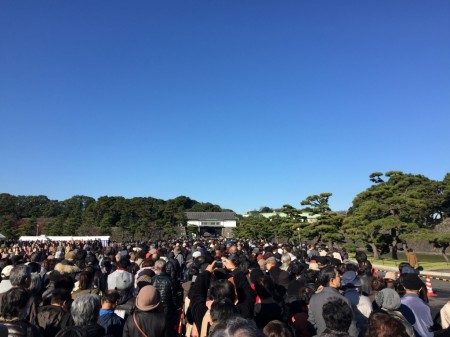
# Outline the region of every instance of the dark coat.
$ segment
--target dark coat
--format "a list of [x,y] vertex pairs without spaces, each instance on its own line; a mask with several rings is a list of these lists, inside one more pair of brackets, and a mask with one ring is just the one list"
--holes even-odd
[[121,337],[123,333],[124,321],[123,319],[116,314],[111,310],[111,312],[109,313],[104,314],[99,317],[97,323],[105,329],[105,334],[117,337]]
[[165,273],[161,273],[160,275],[157,275],[152,278],[152,285],[159,291],[162,305],[164,313],[168,316],[173,315],[176,311],[176,298],[177,294],[175,289],[173,283],[172,279]]
[[2,324],[7,327],[8,331],[8,337],[39,337],[41,336],[39,328],[25,320],[15,319],[17,320],[0,320],[0,324]]
[[97,324],[92,324],[94,325],[82,326],[73,326],[65,328],[59,332],[57,336],[67,331],[71,331],[75,330],[79,332],[79,336],[80,335],[84,337],[102,337],[106,335],[104,329],[104,328]]
[[39,307],[37,315],[37,323],[41,329],[43,337],[54,337],[61,329],[65,327],[65,322],[68,321],[70,314],[69,312],[65,312],[60,306],[48,305],[49,306]]
[[130,315],[125,323],[123,331],[123,337],[143,337],[142,333],[139,330],[134,321],[134,316],[140,328],[148,337],[164,337],[166,332],[166,322],[165,317],[163,313],[157,311],[145,312],[138,310],[136,310],[133,315]]
[[[196,280],[192,285],[189,294],[189,298],[191,299],[189,311],[192,313],[193,319],[196,324],[198,331],[201,331],[202,320],[208,309],[206,305],[207,295],[211,280],[211,274],[209,271],[205,271],[199,274]],[[236,305],[236,309],[241,316],[248,319],[252,319],[254,316],[254,311],[255,295],[244,273],[238,269],[233,270],[233,278],[238,297],[238,302]]]

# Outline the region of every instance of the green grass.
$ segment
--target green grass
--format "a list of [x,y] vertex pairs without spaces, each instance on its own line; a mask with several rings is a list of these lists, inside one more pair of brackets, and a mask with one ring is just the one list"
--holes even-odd
[[[417,255],[419,262],[419,266],[426,270],[446,269],[450,269],[450,264],[446,262],[442,255],[428,254],[422,254],[418,253]],[[383,265],[393,267],[397,267],[401,262],[405,262],[407,261],[405,253],[399,251],[398,256],[398,260],[392,260],[390,254],[382,255],[380,260],[374,260],[372,255],[367,255],[372,264]]]

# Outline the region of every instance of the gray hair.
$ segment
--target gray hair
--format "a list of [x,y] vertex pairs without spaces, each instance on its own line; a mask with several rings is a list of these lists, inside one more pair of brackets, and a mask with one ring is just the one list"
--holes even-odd
[[284,263],[285,263],[291,260],[291,258],[289,254],[283,254],[281,258],[281,262]]
[[101,305],[100,296],[93,294],[83,294],[77,298],[72,302],[71,309],[71,314],[73,319],[76,326],[84,326],[91,325],[96,323],[98,318]]
[[252,337],[265,337],[264,333],[258,329],[254,321],[247,320],[241,317],[235,317],[226,321],[226,328],[218,330],[213,333],[212,337],[235,337],[239,336]]
[[12,269],[10,273],[10,277],[9,278],[12,286],[26,286],[26,283],[25,285],[27,279],[31,279],[31,269],[26,265],[21,264],[14,267]]
[[31,276],[31,281],[30,285],[28,289],[29,290],[31,294],[36,294],[40,292],[42,284],[40,275],[37,273],[32,273]]

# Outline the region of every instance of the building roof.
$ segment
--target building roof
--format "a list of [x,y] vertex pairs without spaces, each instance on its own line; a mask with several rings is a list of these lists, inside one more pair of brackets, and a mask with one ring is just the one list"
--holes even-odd
[[237,220],[236,214],[232,212],[185,212],[188,221],[189,220]]

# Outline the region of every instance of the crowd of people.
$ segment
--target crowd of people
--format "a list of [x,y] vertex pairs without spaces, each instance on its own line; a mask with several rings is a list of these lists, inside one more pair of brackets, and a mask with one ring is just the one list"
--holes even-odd
[[83,336],[96,337],[220,337],[224,336],[275,337],[344,337],[409,337],[450,336],[450,303],[443,306],[440,316],[433,320],[424,284],[412,266],[406,262],[400,263],[398,273],[388,272],[382,277],[375,273],[365,253],[359,251],[350,260],[347,251],[322,247],[232,239],[175,239],[167,241],[112,243],[105,247],[99,241],[55,242],[19,242],[0,249],[0,336],[47,337]]

